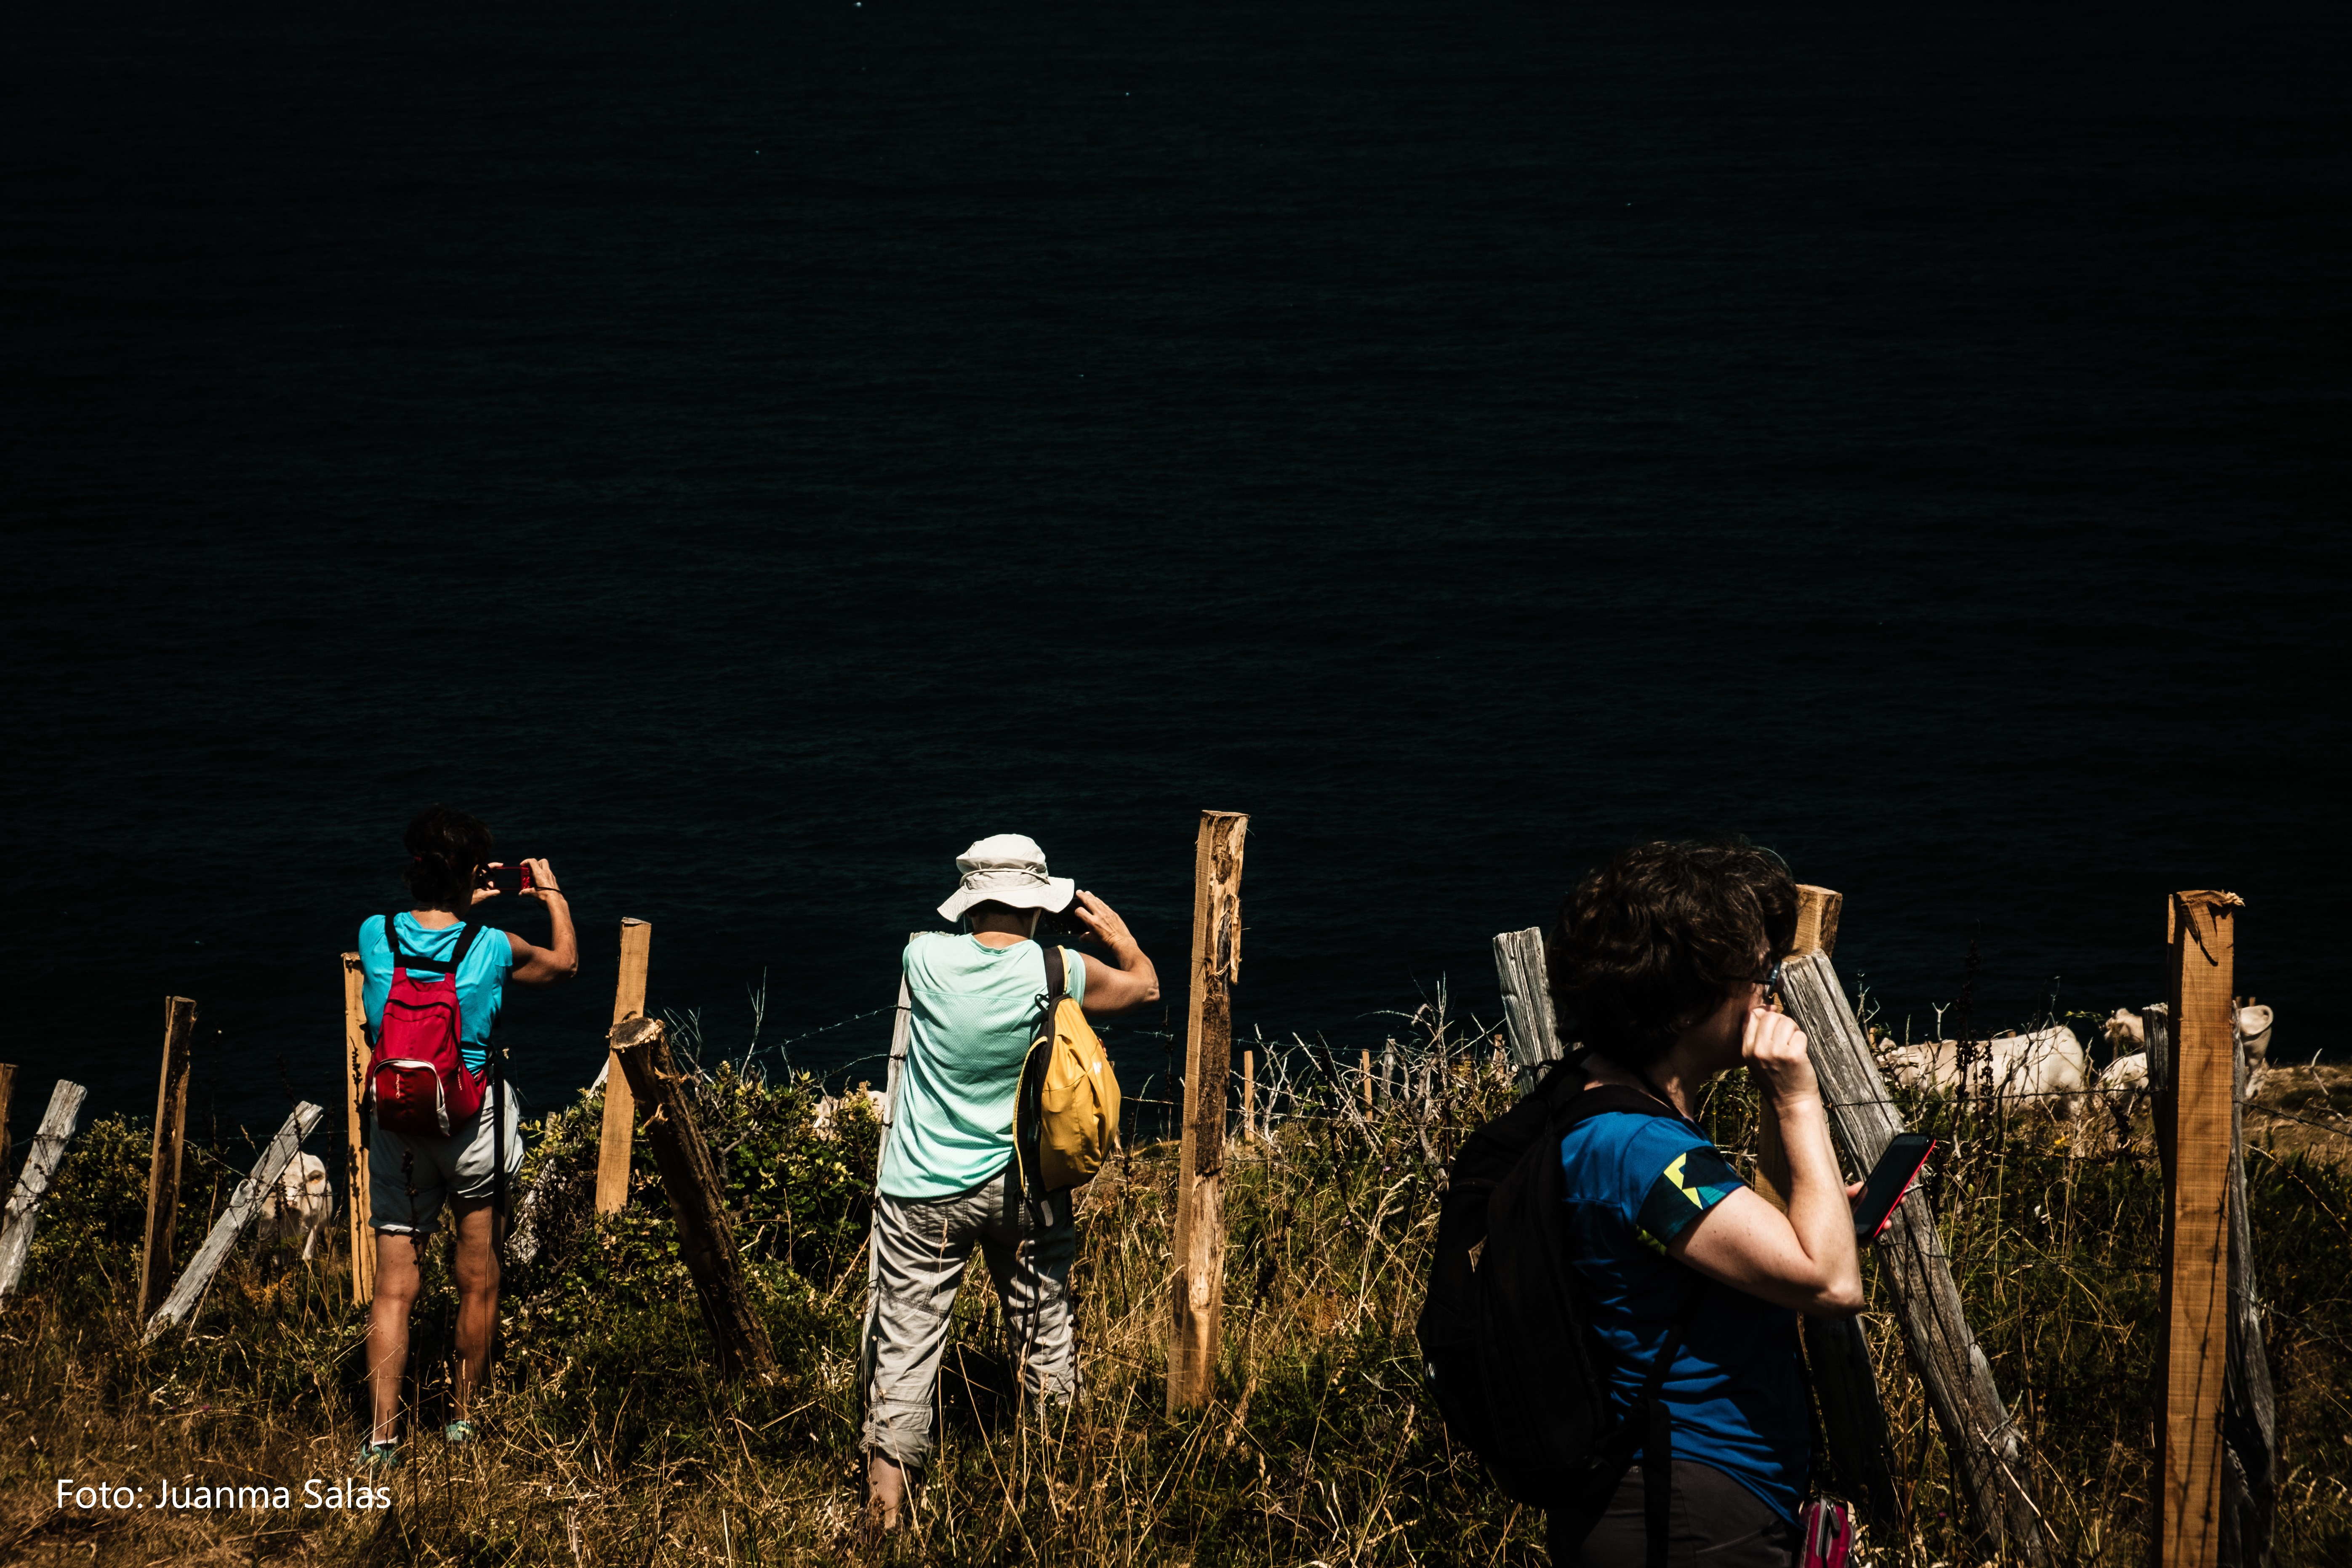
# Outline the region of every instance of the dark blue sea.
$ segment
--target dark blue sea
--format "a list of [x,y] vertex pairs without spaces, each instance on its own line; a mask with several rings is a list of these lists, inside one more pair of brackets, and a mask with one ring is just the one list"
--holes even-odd
[[1847,897],[1838,963],[1898,1031],[1969,986],[1980,1027],[2161,995],[2165,892],[2216,885],[2243,895],[2239,988],[2279,1007],[2278,1054],[2331,1049],[2343,900],[2352,161],[2342,6],[1681,0],[635,4],[89,4],[15,10],[0,54],[0,501],[7,513],[6,1031],[21,1138],[60,1073],[91,1084],[93,1110],[151,1110],[164,995],[201,1004],[194,1107],[226,1131],[339,1092],[340,950],[398,894],[402,824],[435,798],[482,814],[509,853],[550,856],[588,933],[578,983],[511,999],[500,1034],[542,1109],[595,1069],[623,915],[653,921],[652,1007],[700,1015],[707,1052],[740,1053],[764,976],[763,1060],[876,1077],[887,1004],[904,933],[927,926],[968,840],[1016,829],[1127,914],[1170,983],[1169,1005],[1113,1036],[1137,1089],[1181,1024],[1193,826],[1202,807],[1250,812],[1238,1029],[1374,1044],[1424,998],[1493,1019],[1492,933],[1544,921],[1578,872],[1633,837],[1741,831]]

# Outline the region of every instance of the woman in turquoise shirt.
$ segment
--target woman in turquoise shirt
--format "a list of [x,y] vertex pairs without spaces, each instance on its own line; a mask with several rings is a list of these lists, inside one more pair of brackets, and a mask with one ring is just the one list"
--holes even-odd
[[[486,1092],[474,1121],[445,1138],[373,1129],[368,1139],[371,1224],[376,1234],[377,1268],[368,1340],[373,1422],[362,1460],[375,1467],[398,1463],[399,1388],[407,1356],[409,1316],[419,1286],[418,1248],[434,1232],[446,1205],[455,1215],[454,1270],[461,1299],[456,1330],[458,1361],[446,1440],[464,1444],[475,1432],[466,1414],[487,1365],[499,1278],[493,1227],[497,1095]],[[436,804],[418,815],[406,828],[407,880],[415,908],[363,920],[358,936],[370,1037],[378,1030],[394,974],[390,933],[408,958],[455,963],[461,1019],[460,1047],[466,1067],[479,1079],[488,1072],[490,1031],[501,1006],[505,982],[547,985],[577,973],[577,945],[567,903],[546,860],[529,860],[534,897],[549,910],[552,945],[543,949],[513,933],[477,929],[473,910],[500,893],[483,886],[494,843],[488,827],[470,815]],[[520,1099],[509,1088],[504,1096],[506,1172],[511,1177],[520,1165]],[[438,975],[411,962],[410,971],[428,979]]]

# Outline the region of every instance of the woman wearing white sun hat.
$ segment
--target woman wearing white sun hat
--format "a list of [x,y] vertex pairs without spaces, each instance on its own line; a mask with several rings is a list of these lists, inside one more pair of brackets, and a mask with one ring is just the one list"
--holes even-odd
[[974,1246],[982,1248],[1004,1306],[1006,1333],[1028,1396],[1048,1404],[1066,1399],[1076,1385],[1066,1279],[1076,1247],[1068,1190],[1034,1205],[1021,1200],[1013,1170],[1013,1110],[1023,1063],[1048,984],[1045,951],[1034,938],[1042,915],[1066,911],[1109,952],[1109,961],[1067,953],[1066,989],[1089,1016],[1110,1016],[1159,998],[1156,971],[1115,910],[1068,879],[1049,876],[1044,853],[1028,837],[1008,833],[977,840],[957,860],[961,882],[938,912],[965,931],[917,935],[902,957],[910,1006],[908,1043],[882,1163],[872,1234],[873,1299],[868,1314],[870,1378],[863,1444],[868,1454],[868,1520],[883,1531],[897,1527],[908,1465],[919,1464],[930,1449],[935,1385],[956,1292]]

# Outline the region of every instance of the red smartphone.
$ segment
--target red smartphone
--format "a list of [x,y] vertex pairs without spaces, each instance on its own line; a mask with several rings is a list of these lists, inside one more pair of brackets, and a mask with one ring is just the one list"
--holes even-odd
[[484,868],[482,885],[506,894],[521,894],[532,891],[534,886],[530,867],[526,863],[518,862],[511,864],[498,864]]
[[1906,1132],[1892,1138],[1875,1164],[1854,1207],[1855,1233],[1859,1241],[1874,1241],[1937,1147],[1937,1140],[1924,1134]]

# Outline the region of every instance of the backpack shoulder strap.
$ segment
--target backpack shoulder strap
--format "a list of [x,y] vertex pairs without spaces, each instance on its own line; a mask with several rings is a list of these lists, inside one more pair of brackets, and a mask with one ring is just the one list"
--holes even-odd
[[453,974],[458,966],[462,964],[482,929],[481,922],[469,920],[465,924],[457,945],[452,957],[448,962],[449,970]]
[[1066,991],[1066,950],[1058,946],[1046,946],[1043,952],[1047,987],[1046,994],[1046,1011],[1048,1020]]
[[392,968],[396,972],[407,966],[409,955],[404,955],[397,929],[398,910],[386,912],[383,918],[385,938],[390,953]]

